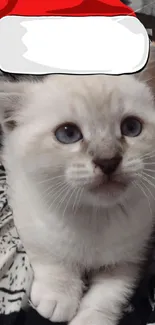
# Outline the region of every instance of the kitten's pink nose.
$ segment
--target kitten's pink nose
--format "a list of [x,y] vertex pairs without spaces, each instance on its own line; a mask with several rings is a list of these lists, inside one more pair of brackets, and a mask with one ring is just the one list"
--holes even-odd
[[108,159],[103,159],[97,158],[93,161],[95,165],[99,167],[104,173],[104,174],[109,175],[115,172],[122,160],[122,157],[120,156],[115,156],[115,157]]

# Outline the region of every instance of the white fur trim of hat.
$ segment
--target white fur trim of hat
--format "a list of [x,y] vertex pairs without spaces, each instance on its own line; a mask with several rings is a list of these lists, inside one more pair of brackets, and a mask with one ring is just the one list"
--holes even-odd
[[39,17],[12,16],[4,16],[0,21],[0,68],[6,72],[26,74],[46,74],[51,73],[74,74],[115,74],[134,73],[142,69],[145,65],[148,59],[149,47],[149,39],[146,30],[139,20],[133,16],[108,16],[66,17],[59,16]]

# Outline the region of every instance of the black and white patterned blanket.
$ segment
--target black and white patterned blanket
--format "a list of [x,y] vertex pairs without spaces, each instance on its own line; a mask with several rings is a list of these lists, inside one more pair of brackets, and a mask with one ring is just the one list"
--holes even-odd
[[33,273],[27,256],[25,252],[13,222],[12,212],[8,204],[6,190],[7,192],[7,188],[5,171],[2,165],[0,163],[0,314],[8,315],[14,312],[19,312],[22,307],[23,309],[26,305],[28,300],[28,296],[31,284]]

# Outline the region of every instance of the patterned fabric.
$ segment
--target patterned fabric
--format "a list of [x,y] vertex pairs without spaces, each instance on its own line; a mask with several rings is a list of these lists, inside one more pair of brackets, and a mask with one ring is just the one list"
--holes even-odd
[[13,312],[18,311],[26,305],[30,288],[33,273],[27,256],[25,252],[16,230],[14,224],[12,216],[12,212],[8,204],[7,199],[6,192],[7,188],[5,171],[2,165],[0,163],[0,314],[9,314]]

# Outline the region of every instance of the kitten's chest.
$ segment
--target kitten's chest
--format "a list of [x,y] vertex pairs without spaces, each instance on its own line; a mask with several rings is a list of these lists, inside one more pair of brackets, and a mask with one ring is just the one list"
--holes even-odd
[[146,208],[142,212],[136,211],[135,215],[126,218],[122,215],[114,216],[107,220],[104,216],[98,220],[94,220],[94,222],[85,222],[82,224],[74,227],[68,224],[59,231],[57,230],[59,234],[59,242],[56,249],[58,255],[61,250],[61,259],[63,259],[69,263],[71,262],[87,268],[97,268],[106,265],[126,261],[136,262],[137,259],[151,232],[152,221],[146,218]]
[[71,211],[70,216],[62,217],[62,213],[57,214],[53,213],[47,214],[43,207],[41,202],[35,194],[34,196],[31,189],[23,195],[23,191],[13,186],[18,189],[12,193],[11,205],[14,212],[15,223],[20,233],[21,238],[26,249],[30,256],[39,256],[42,260],[47,259],[49,262],[54,260],[59,263],[62,263],[78,265],[84,268],[97,268],[102,266],[125,261],[137,262],[140,257],[141,250],[149,238],[153,224],[153,218],[150,214],[145,200],[143,200],[134,207],[131,203],[132,209],[126,216],[120,211],[112,213],[108,218],[102,213],[99,218],[94,216],[90,217],[86,215],[74,216]]

